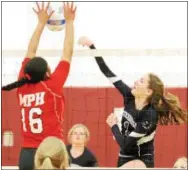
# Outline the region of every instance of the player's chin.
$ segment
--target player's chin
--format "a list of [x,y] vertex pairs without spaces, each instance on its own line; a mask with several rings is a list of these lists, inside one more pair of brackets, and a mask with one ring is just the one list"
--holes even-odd
[[75,139],[75,144],[80,144],[84,143],[82,140],[78,139],[76,141]]

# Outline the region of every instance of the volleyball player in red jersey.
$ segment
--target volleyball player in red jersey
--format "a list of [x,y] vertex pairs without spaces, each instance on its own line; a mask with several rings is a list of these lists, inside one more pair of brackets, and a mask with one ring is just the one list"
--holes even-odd
[[73,52],[74,36],[74,26],[73,24],[75,16],[76,9],[73,4],[64,3],[64,15],[66,23],[65,30],[64,46],[61,59],[54,72],[51,75],[50,69],[45,59],[41,57],[36,57],[36,53],[41,35],[47,22],[53,13],[48,14],[49,2],[45,8],[44,1],[41,6],[37,3],[37,10],[33,9],[38,17],[38,23],[30,41],[27,53],[25,58],[22,64],[20,72],[17,81],[1,88],[7,91],[17,88],[17,94],[21,112],[23,142],[19,160],[19,170],[30,170],[34,168],[34,157],[36,149],[43,140],[45,138],[49,136],[55,136],[63,140],[62,131],[62,126],[64,107],[64,97],[63,99],[62,89],[68,75]]

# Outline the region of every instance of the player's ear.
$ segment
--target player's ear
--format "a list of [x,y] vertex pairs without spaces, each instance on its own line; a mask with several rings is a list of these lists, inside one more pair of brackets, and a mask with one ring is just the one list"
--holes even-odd
[[46,78],[47,76],[49,78],[51,74],[51,70],[49,66],[48,66],[46,74]]
[[49,78],[51,74],[48,72],[46,72],[46,77],[48,77]]

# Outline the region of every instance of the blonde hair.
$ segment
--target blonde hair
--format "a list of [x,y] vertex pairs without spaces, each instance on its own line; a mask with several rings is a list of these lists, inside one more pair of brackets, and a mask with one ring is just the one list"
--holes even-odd
[[36,152],[35,157],[35,169],[65,169],[69,166],[69,162],[68,155],[65,145],[61,140],[55,137],[46,137],[39,146]]
[[82,127],[85,133],[86,137],[86,139],[87,139],[85,143],[85,145],[86,145],[90,138],[90,133],[88,129],[85,125],[81,124],[76,124],[72,126],[72,127],[68,132],[68,142],[71,144],[72,143],[71,138],[72,133],[73,135],[74,130],[81,127],[81,129]]
[[178,159],[177,160],[175,163],[173,168],[182,168],[182,167],[186,169],[187,169],[188,159],[186,157],[182,157]]

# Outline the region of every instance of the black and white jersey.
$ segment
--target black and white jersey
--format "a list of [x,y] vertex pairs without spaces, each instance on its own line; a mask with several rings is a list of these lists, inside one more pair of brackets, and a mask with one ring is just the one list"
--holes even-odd
[[72,146],[71,145],[67,145],[67,150],[69,155],[70,161],[70,166],[73,167],[97,167],[98,165],[97,159],[96,158],[94,154],[86,147],[85,146],[83,154],[76,158],[72,157],[71,153],[70,151]]
[[[157,128],[158,116],[156,110],[150,104],[146,106],[141,110],[137,110],[135,104],[135,99],[131,92],[131,88],[127,85],[112,72],[108,67],[102,57],[95,57],[95,59],[101,71],[110,81],[117,89],[121,94],[123,96],[124,102],[124,110],[122,115],[121,124],[121,131],[118,126],[119,125],[114,125],[112,128],[112,132],[116,140],[120,147],[120,151],[119,156],[122,157],[132,157],[148,154],[153,154],[154,149],[153,146],[153,142],[155,134],[156,126]],[[90,48],[93,49],[95,48],[93,44]]]

